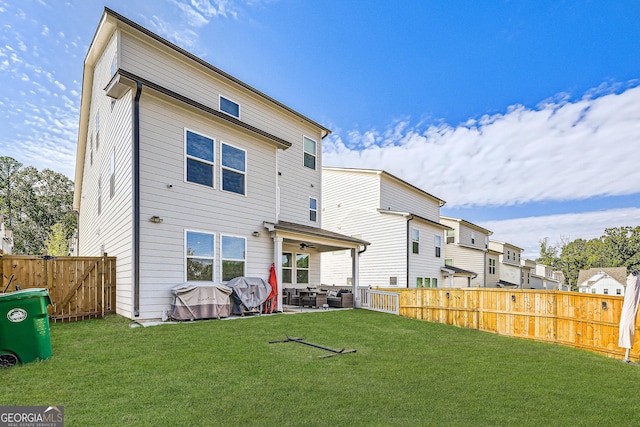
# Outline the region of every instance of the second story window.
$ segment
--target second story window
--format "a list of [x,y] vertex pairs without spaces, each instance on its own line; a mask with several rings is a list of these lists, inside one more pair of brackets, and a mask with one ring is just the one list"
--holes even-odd
[[471,244],[475,244],[475,232],[472,231],[471,234]]
[[412,229],[412,253],[417,254],[419,254],[419,230],[417,229]]
[[114,198],[113,197],[115,193],[115,149],[111,152],[110,161],[110,167],[109,188],[110,198]]
[[220,104],[220,111],[224,112],[230,115],[239,119],[240,117],[240,105],[237,103],[221,95],[219,100]]
[[446,231],[446,243],[449,244],[455,243],[455,230],[453,229],[449,229],[447,230]]
[[435,257],[441,258],[441,237],[440,235],[436,235],[435,238]]
[[313,222],[317,222],[317,199],[310,197],[309,200],[309,220]]
[[186,166],[185,179],[187,182],[191,182],[211,187],[214,187],[213,177],[214,163],[214,140],[191,131],[185,131],[185,150],[186,154],[185,159]]
[[222,190],[244,195],[246,188],[245,178],[246,174],[246,153],[244,150],[236,148],[227,144],[223,143],[222,148]]
[[316,164],[317,146],[316,141],[306,137],[303,137],[304,161],[304,166],[314,170],[316,169]]
[[494,258],[490,258],[489,261],[489,274],[496,274],[496,259]]

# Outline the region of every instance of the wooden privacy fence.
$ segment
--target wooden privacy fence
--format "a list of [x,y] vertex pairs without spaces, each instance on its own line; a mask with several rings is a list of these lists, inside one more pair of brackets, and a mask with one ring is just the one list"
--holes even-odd
[[116,257],[108,257],[106,253],[103,257],[67,257],[23,256],[5,255],[0,257],[0,275],[2,279],[0,291],[14,292],[18,285],[21,289],[38,288],[47,288],[54,307],[49,306],[50,320],[55,321],[72,321],[98,317],[102,317],[108,313],[115,313],[116,293]]
[[[480,330],[509,336],[562,344],[601,353],[609,357],[624,358],[625,349],[618,347],[619,324],[623,303],[623,297],[559,291],[529,290],[511,290],[482,288],[394,289],[384,288],[399,294],[399,311],[401,316],[431,321]],[[634,345],[630,353],[630,359],[636,361],[640,359],[640,336],[638,323],[636,318]]]

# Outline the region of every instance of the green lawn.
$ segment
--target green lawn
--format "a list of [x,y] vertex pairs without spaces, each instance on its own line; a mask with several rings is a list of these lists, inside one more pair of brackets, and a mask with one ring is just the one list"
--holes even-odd
[[[222,321],[218,320],[130,329],[130,321],[119,316],[51,326],[53,357],[46,361],[0,370],[0,405],[64,405],[66,426],[253,426],[272,425],[347,426],[482,425],[501,426],[638,425],[640,421],[640,367],[571,348],[503,337],[486,333],[362,310],[350,310],[289,315],[274,315]],[[337,349],[348,348],[358,352],[327,358],[317,358],[328,352],[295,343],[268,344],[271,340],[283,339],[286,335],[304,338],[310,342]]]

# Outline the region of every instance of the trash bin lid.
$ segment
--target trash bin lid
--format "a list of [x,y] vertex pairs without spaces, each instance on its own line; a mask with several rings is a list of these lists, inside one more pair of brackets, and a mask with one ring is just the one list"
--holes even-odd
[[33,288],[29,289],[22,290],[6,293],[0,293],[0,301],[8,301],[28,299],[39,297],[43,297],[47,299],[48,304],[52,304],[47,289]]

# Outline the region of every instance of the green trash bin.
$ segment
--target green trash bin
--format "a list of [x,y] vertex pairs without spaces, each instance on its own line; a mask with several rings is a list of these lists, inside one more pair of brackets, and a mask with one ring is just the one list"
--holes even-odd
[[52,302],[46,289],[27,289],[10,293],[0,294],[0,367],[6,367],[14,365],[19,362],[24,364],[39,359],[43,360],[52,356],[49,322],[47,307]]

